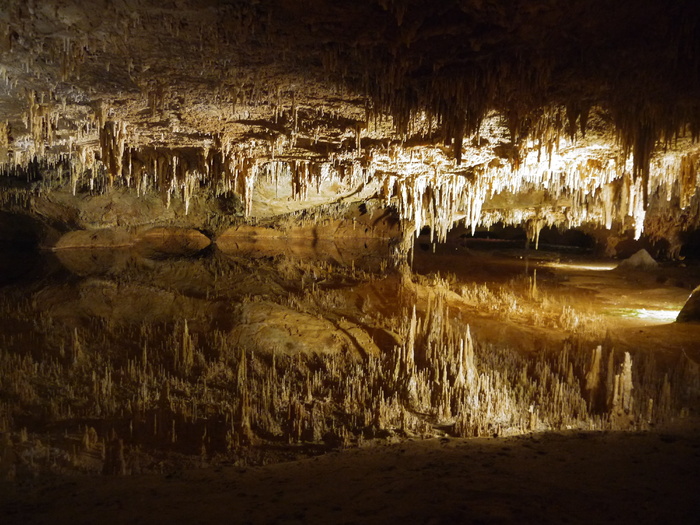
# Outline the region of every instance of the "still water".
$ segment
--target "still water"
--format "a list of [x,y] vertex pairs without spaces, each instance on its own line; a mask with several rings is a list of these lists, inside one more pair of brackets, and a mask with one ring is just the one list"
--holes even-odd
[[525,253],[507,246],[494,250],[459,244],[427,249],[418,242],[411,257],[400,257],[380,246],[349,246],[323,241],[291,243],[256,241],[227,242],[198,253],[180,253],[147,246],[118,249],[70,249],[40,253],[7,249],[0,261],[0,433],[0,477],[16,480],[40,472],[136,473],[216,463],[259,464],[343,447],[368,445],[412,437],[502,435],[562,429],[651,429],[694,414],[700,389],[696,327],[675,327],[666,320],[647,320],[623,313],[644,307],[671,312],[680,308],[687,291],[675,281],[660,285],[657,276],[639,276],[634,282],[592,261],[554,253]]

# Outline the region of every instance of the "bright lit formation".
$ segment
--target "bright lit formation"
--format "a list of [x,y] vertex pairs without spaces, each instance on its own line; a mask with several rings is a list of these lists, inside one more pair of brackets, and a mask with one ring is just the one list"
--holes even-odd
[[606,310],[607,315],[626,318],[632,318],[662,322],[674,322],[679,314],[680,309],[647,309],[643,308],[639,309],[629,308],[615,308]]
[[619,265],[615,262],[605,263],[599,262],[589,263],[581,262],[571,263],[549,262],[544,264],[544,266],[557,269],[568,270],[595,271],[607,271],[615,269]]

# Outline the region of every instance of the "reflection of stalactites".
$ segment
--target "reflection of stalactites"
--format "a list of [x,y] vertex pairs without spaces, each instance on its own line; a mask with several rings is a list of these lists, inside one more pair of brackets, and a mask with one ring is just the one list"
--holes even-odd
[[614,376],[614,383],[611,410],[615,410],[622,411],[626,413],[630,413],[633,405],[633,400],[632,391],[634,387],[632,377],[632,361],[629,353],[625,351],[624,361],[620,368],[620,372]]
[[235,390],[238,401],[237,412],[234,417],[238,422],[236,430],[243,443],[248,444],[253,436],[251,425],[252,410],[248,374],[247,354],[245,349],[241,348],[236,374],[236,383]]
[[411,318],[407,340],[407,344],[404,357],[404,367],[405,365],[404,373],[409,374],[412,372],[415,365],[415,345],[417,333],[417,326],[416,307],[414,304]]
[[587,394],[587,400],[589,408],[592,411],[598,409],[596,405],[596,400],[600,393],[602,370],[602,346],[599,345],[593,350],[589,368],[585,377],[585,390]]
[[474,347],[471,335],[471,331],[469,326],[467,326],[466,332],[463,338],[460,339],[459,345],[458,368],[454,383],[455,387],[462,386],[467,387],[473,385],[474,381],[477,376],[477,371],[474,360]]
[[180,370],[186,375],[189,373],[194,362],[194,344],[190,335],[187,321],[185,318],[183,329],[182,338],[177,365]]

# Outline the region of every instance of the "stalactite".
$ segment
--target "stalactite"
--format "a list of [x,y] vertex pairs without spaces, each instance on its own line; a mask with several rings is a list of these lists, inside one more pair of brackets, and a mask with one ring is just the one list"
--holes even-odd
[[100,133],[100,142],[102,157],[102,161],[106,168],[109,176],[110,185],[114,184],[115,180],[119,179],[122,175],[124,152],[127,141],[127,130],[125,122],[121,122],[107,121],[102,129]]
[[[637,239],[648,230],[649,235],[664,235],[658,219],[647,217],[650,197],[656,204],[652,214],[678,209],[689,210],[688,217],[678,228],[689,229],[700,222],[690,211],[698,200],[700,148],[690,145],[681,152],[660,153],[643,162],[649,169],[641,174],[633,157],[629,160],[613,146],[595,141],[581,148],[561,134],[566,118],[561,108],[548,108],[529,121],[531,139],[520,141],[517,165],[495,153],[496,148],[479,148],[464,142],[462,165],[458,167],[439,147],[390,144],[386,147],[362,147],[363,126],[358,121],[353,128],[356,150],[329,154],[324,157],[302,159],[288,154],[289,144],[275,138],[273,157],[263,144],[253,141],[238,143],[221,135],[206,146],[166,147],[138,145],[136,130],[122,120],[109,119],[104,102],[96,107],[93,126],[99,126],[100,148],[85,139],[70,145],[70,185],[74,195],[82,188],[104,191],[98,179],[103,168],[111,184],[135,188],[137,194],[161,193],[168,204],[180,198],[187,214],[200,193],[211,191],[217,196],[235,193],[241,197],[246,215],[252,215],[256,186],[261,177],[273,178],[276,185],[289,180],[292,198],[303,201],[340,181],[350,188],[364,187],[370,182],[375,185],[382,200],[388,205],[395,205],[402,220],[409,221],[417,234],[423,226],[430,226],[431,236],[441,241],[458,220],[473,230],[500,221],[506,224],[530,222],[533,241],[541,225],[575,227],[586,223],[621,229],[631,227]],[[50,146],[57,113],[35,93],[30,93],[27,121],[38,147]],[[18,172],[30,164],[32,157],[24,157],[9,144],[0,144],[0,158],[6,147],[5,172]],[[406,125],[413,129],[425,129],[435,117],[430,111],[411,111]],[[488,126],[497,127],[497,116],[486,122],[468,118],[467,129],[475,128],[477,143]],[[531,205],[518,203],[518,196],[542,192],[548,204],[537,209]],[[570,126],[585,118],[577,109],[569,116]],[[508,198],[513,203],[498,210],[490,202]]]

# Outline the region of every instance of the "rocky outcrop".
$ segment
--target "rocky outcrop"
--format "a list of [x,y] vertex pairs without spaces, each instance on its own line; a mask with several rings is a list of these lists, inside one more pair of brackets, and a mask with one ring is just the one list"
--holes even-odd
[[642,270],[652,270],[658,268],[658,264],[645,249],[641,249],[630,257],[620,262],[617,268],[621,270],[627,269]]
[[678,0],[670,10],[657,1],[612,9],[602,0],[568,2],[564,7],[540,0],[524,9],[522,2],[492,1],[486,9],[481,1],[404,3],[364,0],[348,3],[310,1],[208,2],[206,10],[196,0],[120,2],[96,12],[83,0],[46,0],[39,6],[19,0],[9,0],[0,15],[0,108],[0,210],[21,211],[59,231],[164,225],[220,232],[248,218],[265,219],[335,204],[381,200],[417,231],[427,225],[440,240],[457,220],[474,229],[499,223],[524,226],[534,241],[543,226],[586,226],[673,240],[680,232],[700,227],[700,216],[684,211],[697,208],[700,171],[700,147],[691,140],[700,123],[699,73],[698,2]]
[[680,312],[675,322],[687,323],[688,322],[700,322],[700,286],[693,291]]

